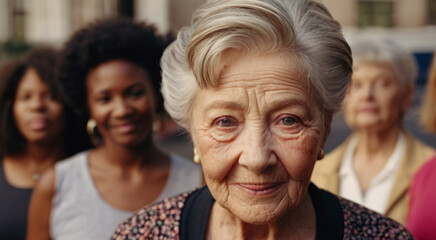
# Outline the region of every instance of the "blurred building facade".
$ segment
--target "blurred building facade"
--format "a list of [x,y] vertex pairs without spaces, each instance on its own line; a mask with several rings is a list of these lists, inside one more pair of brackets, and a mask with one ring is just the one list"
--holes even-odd
[[139,20],[145,20],[156,25],[160,32],[165,33],[171,30],[176,32],[181,26],[189,24],[190,15],[194,9],[206,1],[196,0],[92,0],[0,0],[0,41],[24,41],[33,44],[51,44],[58,45],[64,42],[74,31],[91,22],[105,17],[122,16]]
[[[74,31],[95,20],[112,16],[123,16],[139,20],[145,20],[156,25],[160,33],[177,32],[181,27],[189,24],[192,12],[208,0],[0,0],[0,42],[24,42],[30,44],[45,44],[60,46]],[[426,58],[430,57],[436,47],[436,0],[317,0],[324,3],[331,12],[334,18],[338,20],[344,28],[345,37],[349,40],[365,37],[374,38],[393,38],[415,53],[419,61],[427,62]]]
[[[185,25],[189,24],[191,15],[194,10],[207,0],[0,0],[0,41],[12,40],[25,41],[32,43],[42,43],[59,44],[69,37],[72,32],[92,21],[109,16],[124,16],[140,20],[146,20],[155,24],[161,32],[176,31]],[[436,0],[319,0],[327,6],[334,17],[344,26],[346,34],[355,34],[359,32],[374,32],[379,35],[382,31],[389,34],[404,30],[422,30],[430,36],[435,33],[434,28],[428,28],[436,25]]]

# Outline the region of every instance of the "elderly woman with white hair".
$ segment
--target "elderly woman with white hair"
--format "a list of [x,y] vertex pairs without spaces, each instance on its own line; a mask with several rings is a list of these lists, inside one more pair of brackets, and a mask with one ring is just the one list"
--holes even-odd
[[341,105],[352,71],[351,51],[342,36],[340,27],[322,4],[309,0],[227,0],[210,2],[195,12],[191,26],[181,30],[175,42],[166,50],[162,59],[163,80],[162,87],[166,108],[171,116],[190,133],[195,147],[194,160],[202,165],[207,186],[192,192],[184,193],[143,209],[120,225],[111,239],[346,239],[353,237],[411,239],[410,233],[406,229],[392,220],[320,189],[310,182],[312,171],[316,160],[324,157],[324,147],[331,123],[332,115]]
[[353,75],[343,106],[346,123],[354,132],[346,141],[335,149],[321,162],[315,166],[312,181],[322,188],[351,200],[404,224],[407,216],[409,203],[408,190],[413,175],[418,168],[434,154],[434,149],[424,144],[407,132],[402,126],[404,115],[413,98],[415,71],[415,64],[413,56],[394,42],[389,40],[361,40],[352,45],[353,55]]

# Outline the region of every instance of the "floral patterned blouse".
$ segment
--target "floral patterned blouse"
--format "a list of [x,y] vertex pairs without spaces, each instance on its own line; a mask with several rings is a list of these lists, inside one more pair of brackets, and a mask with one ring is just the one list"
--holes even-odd
[[[112,240],[139,239],[205,239],[209,216],[214,200],[207,187],[205,187],[189,193],[184,193],[174,197],[169,198],[161,202],[141,210],[124,222],[120,224],[112,236]],[[397,222],[365,208],[357,204],[334,195],[318,188],[312,183],[308,190],[315,210],[316,220],[316,239],[413,239],[410,233],[402,226]]]

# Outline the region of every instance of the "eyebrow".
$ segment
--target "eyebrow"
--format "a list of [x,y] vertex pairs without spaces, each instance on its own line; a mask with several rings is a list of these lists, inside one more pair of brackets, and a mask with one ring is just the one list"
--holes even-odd
[[311,115],[311,110],[309,102],[305,101],[301,100],[303,99],[293,98],[289,98],[283,99],[284,98],[280,99],[273,100],[267,104],[273,107],[269,110],[271,111],[275,111],[288,107],[296,107],[304,111],[304,114],[308,116]]
[[212,109],[229,109],[242,110],[245,108],[239,103],[234,101],[222,100],[215,100],[210,103],[209,102],[205,108],[205,112],[206,112]]

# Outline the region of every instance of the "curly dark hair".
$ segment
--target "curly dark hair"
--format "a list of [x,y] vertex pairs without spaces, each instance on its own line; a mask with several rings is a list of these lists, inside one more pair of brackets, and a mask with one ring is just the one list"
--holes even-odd
[[81,135],[77,129],[81,127],[71,108],[68,107],[62,94],[59,83],[55,77],[55,68],[58,58],[58,51],[52,48],[47,47],[34,49],[23,58],[10,60],[2,65],[0,69],[0,148],[0,152],[4,155],[15,154],[21,152],[24,148],[26,141],[17,128],[13,114],[13,106],[15,99],[18,86],[27,70],[31,68],[35,69],[42,81],[48,85],[52,95],[62,103],[64,109],[65,119],[64,139],[65,141],[65,158],[73,154],[90,147],[91,145],[85,133]]
[[89,120],[89,111],[87,106],[86,85],[87,76],[91,70],[95,68],[101,64],[111,60],[120,59],[128,61],[138,66],[143,69],[149,74],[155,93],[158,113],[163,111],[162,98],[159,90],[161,81],[160,73],[161,71],[159,62],[164,49],[168,44],[169,37],[165,38],[157,35],[155,27],[123,18],[111,18],[95,22],[76,32],[65,45],[61,53],[61,57],[58,72],[58,76],[67,99],[78,115]]

